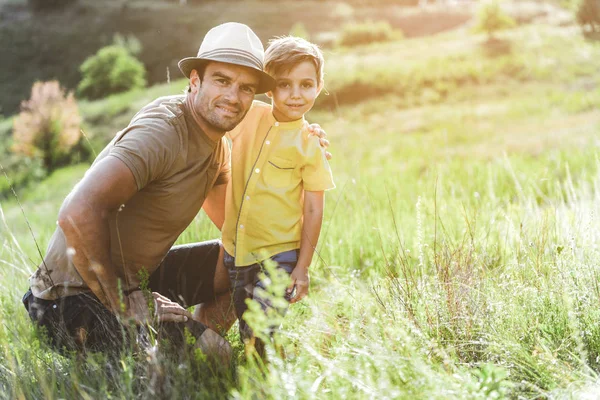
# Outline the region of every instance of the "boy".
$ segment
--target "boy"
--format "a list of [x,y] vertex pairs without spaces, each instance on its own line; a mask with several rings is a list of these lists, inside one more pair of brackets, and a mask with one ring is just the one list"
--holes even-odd
[[[272,40],[265,54],[265,71],[276,79],[276,87],[266,95],[272,99],[272,106],[255,101],[244,120],[228,134],[232,142],[232,177],[227,193],[225,220],[223,228],[224,263],[229,273],[235,309],[239,321],[241,340],[253,339],[253,333],[243,318],[247,298],[256,298],[265,312],[272,306],[255,294],[255,288],[264,289],[267,283],[259,279],[263,261],[272,260],[291,277],[291,283],[286,292],[286,298],[291,304],[299,301],[308,293],[309,281],[308,271],[320,233],[324,203],[324,191],[335,187],[327,160],[316,136],[308,137],[304,116],[312,107],[323,86],[324,57],[317,46],[301,38],[284,37]],[[255,343],[257,350],[262,353],[262,343]]]

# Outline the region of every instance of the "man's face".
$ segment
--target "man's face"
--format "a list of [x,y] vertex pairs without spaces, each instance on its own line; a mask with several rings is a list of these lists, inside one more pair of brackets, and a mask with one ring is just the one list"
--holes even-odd
[[236,127],[246,114],[251,105],[260,80],[259,73],[247,67],[218,62],[209,62],[206,66],[203,78],[199,77],[195,69],[190,76],[190,85],[192,97],[192,103],[194,111],[215,130],[225,132]]

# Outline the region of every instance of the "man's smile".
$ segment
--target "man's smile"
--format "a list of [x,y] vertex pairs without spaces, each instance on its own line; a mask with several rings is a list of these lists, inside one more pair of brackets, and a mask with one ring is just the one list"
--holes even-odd
[[233,117],[238,115],[240,111],[238,108],[219,104],[220,105],[216,105],[216,109],[223,115]]

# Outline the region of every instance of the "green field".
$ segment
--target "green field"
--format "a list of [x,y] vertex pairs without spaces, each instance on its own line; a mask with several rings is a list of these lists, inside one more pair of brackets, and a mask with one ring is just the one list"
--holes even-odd
[[[44,180],[17,190],[22,209],[12,197],[1,201],[0,264],[0,398],[221,398],[403,398],[407,399],[594,398],[600,391],[600,246],[600,43],[585,40],[577,27],[538,23],[519,26],[502,34],[501,51],[465,27],[432,36],[327,52],[326,83],[329,91],[308,118],[327,129],[334,157],[331,163],[337,188],[327,194],[326,214],[309,298],[290,308],[277,342],[287,350],[285,359],[274,353],[265,367],[246,359],[235,328],[228,335],[236,350],[232,369],[216,369],[200,359],[177,365],[159,356],[128,355],[118,362],[108,362],[99,356],[83,360],[62,357],[47,349],[33,329],[20,302],[28,277],[40,260],[34,236],[43,254],[62,200],[88,167],[84,164],[63,168]],[[179,92],[186,82],[176,82],[79,105],[97,151],[143,104],[159,95]],[[201,213],[179,239],[180,243],[216,238],[220,234]]]

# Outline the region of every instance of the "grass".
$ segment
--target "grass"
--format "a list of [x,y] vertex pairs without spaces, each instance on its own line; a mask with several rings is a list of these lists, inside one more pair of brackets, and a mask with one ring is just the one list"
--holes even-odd
[[[59,356],[45,348],[18,302],[27,285],[25,279],[40,260],[15,200],[2,200],[3,220],[0,254],[0,398],[137,397],[244,398],[402,398],[408,399],[583,398],[597,394],[600,353],[600,294],[598,261],[600,232],[596,220],[600,212],[600,166],[597,135],[600,129],[598,45],[585,41],[570,29],[526,26],[508,33],[513,53],[480,61],[480,39],[461,32],[343,51],[328,56],[328,77],[331,87],[360,78],[372,85],[384,78],[401,85],[418,71],[436,84],[474,73],[477,79],[457,83],[442,97],[424,93],[436,85],[418,87],[409,97],[395,87],[362,100],[339,104],[332,113],[324,106],[312,112],[309,119],[320,122],[328,132],[335,158],[331,162],[337,188],[327,194],[326,214],[317,262],[312,267],[311,296],[289,310],[277,342],[287,350],[285,359],[274,354],[266,367],[245,358],[234,329],[228,334],[236,349],[233,371],[213,371],[201,360],[187,360],[181,368],[166,359],[129,354],[114,364],[98,356],[83,361]],[[86,169],[84,164],[57,171],[45,181],[17,191],[38,242],[44,247],[52,231],[60,202]],[[176,93],[184,86],[175,81],[170,88],[163,86],[80,105],[91,130],[117,130],[145,102],[162,93]],[[203,240],[219,236],[202,213],[180,237],[179,242]],[[519,65],[523,68],[517,77],[507,74],[501,65]],[[157,366],[165,371],[163,383],[152,379]],[[369,73],[372,59],[381,66],[380,75]],[[453,67],[441,68],[450,61],[458,63]],[[396,66],[404,66],[392,80]]]

